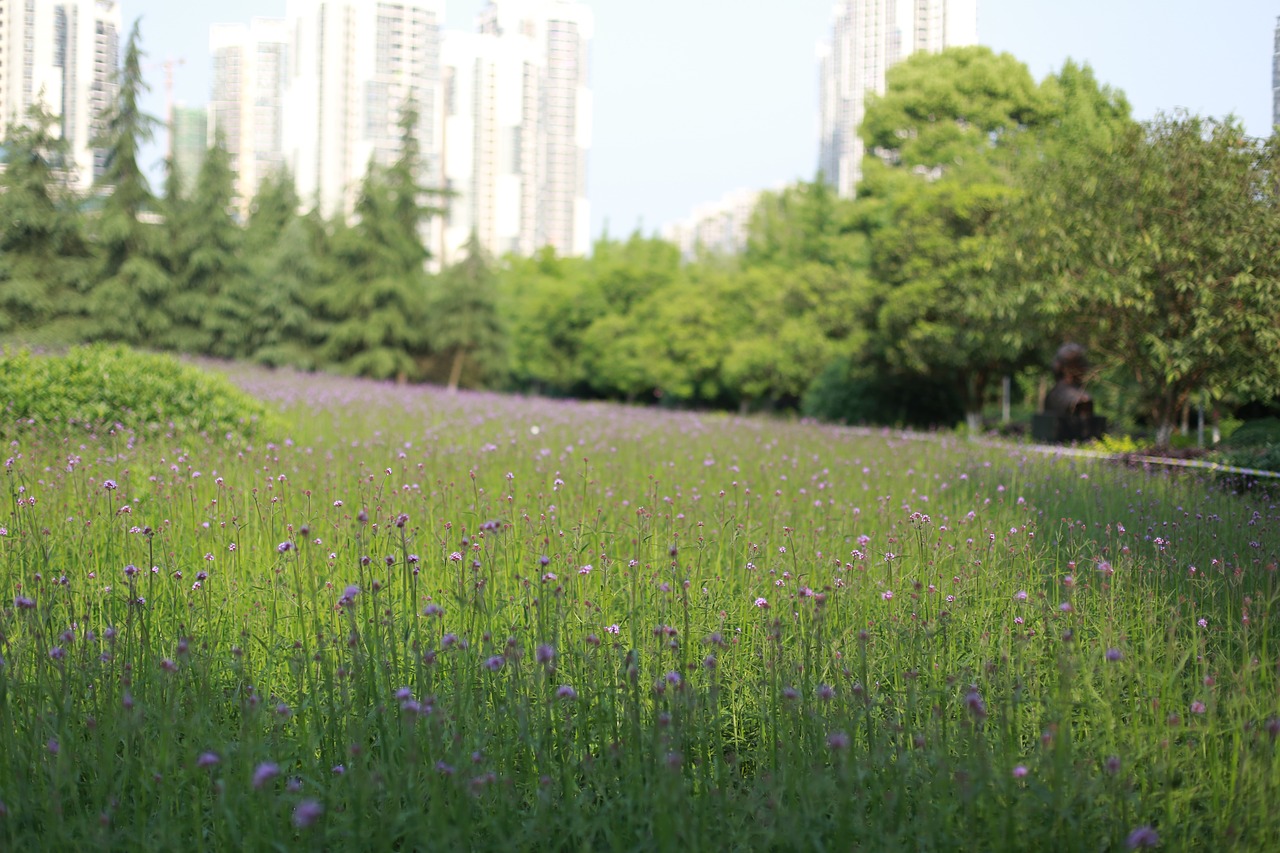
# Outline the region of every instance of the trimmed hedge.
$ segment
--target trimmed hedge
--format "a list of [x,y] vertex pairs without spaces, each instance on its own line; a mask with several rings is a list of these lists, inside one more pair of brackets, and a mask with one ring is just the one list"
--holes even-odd
[[98,345],[73,348],[63,356],[36,356],[26,350],[0,352],[0,434],[32,428],[59,432],[110,427],[117,424],[132,430],[192,430],[220,436],[247,437],[279,428],[277,419],[264,404],[234,386],[226,377],[185,364],[170,356],[138,352],[123,346]]

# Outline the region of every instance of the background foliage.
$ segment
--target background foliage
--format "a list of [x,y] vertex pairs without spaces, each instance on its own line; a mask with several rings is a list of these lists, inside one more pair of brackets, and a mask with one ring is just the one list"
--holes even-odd
[[1086,346],[1099,370],[1092,389],[1114,423],[1145,428],[1166,441],[1196,403],[1222,413],[1275,400],[1280,387],[1280,230],[1272,141],[1246,138],[1237,121],[1178,114],[1135,123],[1124,97],[1072,62],[1038,83],[1017,59],[979,47],[916,55],[891,70],[886,93],[869,103],[862,131],[869,153],[856,200],[839,199],[820,175],[761,198],[741,255],[682,258],[676,246],[650,235],[601,236],[589,257],[486,257],[473,239],[458,262],[434,274],[422,236],[449,201],[423,188],[413,103],[402,107],[400,156],[386,167],[370,163],[351,222],[306,212],[286,173],[266,179],[241,222],[226,154],[216,147],[196,176],[170,175],[164,198],[153,196],[135,157],[154,122],[138,111],[140,45],[135,30],[125,52],[120,94],[104,122],[110,191],[85,200],[62,191],[64,153],[44,114],[8,129],[8,167],[0,181],[0,341],[58,347],[100,341],[380,378],[695,407],[801,411],[811,416],[852,422],[951,426],[965,418],[978,427],[1008,375],[1025,410],[1036,407],[1054,350],[1069,338]]

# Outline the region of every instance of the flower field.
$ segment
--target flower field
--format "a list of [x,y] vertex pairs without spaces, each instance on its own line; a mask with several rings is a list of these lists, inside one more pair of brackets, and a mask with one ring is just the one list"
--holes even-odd
[[244,441],[160,430],[76,432],[70,440],[22,429],[3,452],[8,501],[0,520],[0,849],[922,849],[1280,848],[1280,702],[1276,506],[1257,486],[1239,493],[1197,478],[1050,459],[944,436],[924,438],[777,421],[430,390],[235,368],[238,384],[282,411],[289,434]]

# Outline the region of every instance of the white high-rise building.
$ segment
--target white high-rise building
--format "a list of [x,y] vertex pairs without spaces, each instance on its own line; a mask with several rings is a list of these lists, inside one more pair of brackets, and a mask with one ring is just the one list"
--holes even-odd
[[845,0],[834,7],[832,38],[819,47],[821,112],[819,166],[826,180],[834,186],[841,197],[852,198],[861,175],[861,164],[865,149],[857,131],[865,112],[867,93],[884,94],[887,69],[915,51],[936,52],[948,47],[971,45],[977,43],[977,0]]
[[307,203],[317,203],[324,215],[352,211],[371,160],[384,165],[394,161],[401,145],[397,125],[402,107],[411,99],[419,114],[417,140],[421,148],[424,172],[419,181],[427,186],[438,186],[441,121],[440,64],[440,30],[444,15],[444,0],[399,0],[393,3],[370,0],[288,0],[286,14],[289,42],[283,130],[285,160],[292,169],[300,196]]
[[69,172],[73,186],[87,191],[102,171],[104,152],[90,147],[101,128],[101,116],[116,98],[121,18],[119,4],[113,0],[0,0],[0,124],[24,121],[30,107],[38,102],[57,119],[56,130],[67,143],[74,166]]
[[700,252],[724,255],[738,254],[746,248],[750,223],[763,192],[759,190],[738,189],[715,202],[700,205],[693,210],[690,218],[665,225],[660,230],[663,239],[677,245],[686,260],[695,260]]
[[[255,17],[249,24],[219,24],[212,27],[210,33],[210,49],[213,65],[211,101],[208,110],[209,144],[220,135],[235,176],[235,194],[242,212],[247,214],[249,205],[263,179],[284,165],[284,101],[288,56],[288,30],[284,19]],[[190,184],[195,175],[184,175],[184,180]]]
[[1273,127],[1280,124],[1280,18],[1278,16],[1275,31],[1274,38],[1272,86],[1273,90],[1273,116],[1272,121]]
[[459,259],[459,250],[474,231],[482,247],[494,257],[507,253],[532,254],[539,244],[539,191],[538,144],[539,86],[544,70],[538,45],[530,36],[448,32],[441,49],[444,83],[444,129],[443,170],[446,186],[451,193],[438,252],[444,265]]
[[908,0],[912,11],[911,29],[912,39],[904,42],[908,47],[907,53],[921,51],[937,53],[948,47],[973,45],[977,43],[977,0]]
[[[572,0],[493,0],[479,15],[479,35],[499,43],[481,52],[519,54],[520,61],[493,64],[492,71],[520,77],[494,84],[499,100],[513,110],[515,100],[521,101],[521,131],[510,131],[508,143],[515,150],[517,134],[522,186],[521,215],[533,208],[533,247],[552,246],[561,254],[580,255],[589,251],[589,208],[587,196],[587,157],[591,146],[592,100],[589,84],[589,50],[594,28],[592,12],[585,3]],[[479,135],[475,149],[483,154],[482,145],[489,144]],[[477,170],[484,169],[483,162],[477,160]],[[484,123],[476,124],[483,135]]]

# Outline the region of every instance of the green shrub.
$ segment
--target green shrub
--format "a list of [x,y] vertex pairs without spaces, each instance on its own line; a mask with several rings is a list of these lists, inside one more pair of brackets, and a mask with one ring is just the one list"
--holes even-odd
[[1228,435],[1224,432],[1223,445],[1232,448],[1253,448],[1269,445],[1280,445],[1280,419],[1272,417],[1267,417],[1246,421]]
[[1244,425],[1245,421],[1234,417],[1223,417],[1218,423],[1219,434],[1221,441],[1226,441],[1230,439],[1240,427]]
[[1215,460],[1229,466],[1267,471],[1280,471],[1280,443],[1226,449],[1215,455]]
[[883,373],[873,373],[856,367],[849,358],[841,358],[831,364],[812,381],[801,402],[802,415],[822,420],[852,424],[901,425],[916,427],[952,426],[964,419],[963,403],[952,384],[928,377],[909,377]]
[[1140,443],[1132,436],[1127,434],[1117,435],[1107,434],[1093,441],[1088,445],[1089,449],[1110,453],[1119,454],[1134,453],[1150,449],[1150,445],[1145,442]]
[[28,427],[61,431],[74,427],[94,428],[118,424],[130,429],[169,428],[248,437],[265,429],[278,430],[278,422],[265,405],[234,386],[225,376],[208,373],[169,356],[137,352],[122,346],[73,347],[65,356],[36,356],[26,350],[0,351],[0,435]]

